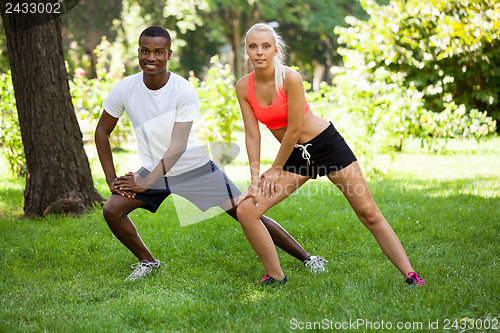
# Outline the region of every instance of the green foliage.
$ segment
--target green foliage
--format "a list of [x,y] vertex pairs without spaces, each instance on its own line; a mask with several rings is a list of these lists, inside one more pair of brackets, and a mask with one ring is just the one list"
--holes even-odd
[[432,147],[434,138],[443,138],[447,139],[460,138],[470,138],[479,139],[490,135],[495,132],[496,126],[496,122],[492,118],[487,116],[487,112],[481,112],[474,108],[468,112],[463,104],[457,106],[453,101],[444,104],[445,110],[439,113],[428,111],[422,112],[419,119],[419,127],[425,135],[423,143],[429,143]]
[[[439,113],[425,109],[423,94],[414,87],[405,87],[402,83],[403,76],[399,73],[391,72],[382,67],[372,72],[358,62],[352,68],[340,69],[334,80],[335,86],[330,97],[335,99],[340,109],[344,112],[356,114],[358,124],[365,128],[363,135],[371,145],[375,145],[377,151],[386,151],[392,147],[397,150],[401,150],[403,142],[406,138],[416,137],[428,142],[437,138],[452,139],[461,137],[479,139],[487,136],[495,131],[495,122],[483,112],[474,109],[467,112],[464,105],[456,105],[448,94],[448,100],[443,111]],[[351,80],[354,76],[357,80]]]
[[123,8],[124,0],[110,0],[106,1],[96,0],[79,0],[77,5],[71,10],[61,17],[65,57],[71,71],[79,67],[85,69],[88,77],[96,78],[96,60],[94,50],[99,44],[102,38],[105,37],[110,41],[114,41],[117,34],[117,27],[113,24],[114,20],[120,19]]
[[240,129],[240,122],[241,118],[239,106],[236,96],[234,85],[234,77],[231,73],[229,66],[221,64],[218,57],[216,56],[211,59],[211,66],[207,74],[206,78],[202,81],[191,75],[190,80],[197,90],[199,98],[203,125],[199,130],[205,140],[217,142],[231,142],[234,140],[233,135],[234,131]]
[[449,101],[450,94],[457,105],[465,104],[467,111],[475,109],[487,112],[496,119],[500,119],[500,41],[500,2],[489,0],[459,0],[455,1],[435,0],[414,0],[408,1],[394,0],[385,6],[378,5],[372,0],[360,0],[364,8],[371,17],[367,22],[350,17],[345,20],[350,24],[350,28],[338,28],[334,31],[340,35],[339,43],[345,43],[348,48],[361,54],[365,64],[370,64],[369,68],[374,71],[381,67],[387,68],[390,72],[403,73],[402,83],[407,88],[414,87],[423,94],[424,107],[430,111],[441,112]]
[[[114,62],[112,55],[114,49],[112,44],[104,38],[95,52],[97,57],[96,72],[97,78],[89,79],[77,72],[72,80],[69,81],[73,104],[80,121],[80,125],[83,132],[93,132],[96,126],[103,109],[102,104],[113,87],[122,79],[124,71],[124,66],[120,60]],[[129,134],[132,126],[128,117],[124,115],[114,131],[111,139],[114,145],[119,145]]]
[[[466,95],[457,95],[444,89],[440,90],[441,105],[439,109],[429,108],[429,95],[434,99],[435,94],[429,94],[437,86],[445,87],[432,75],[441,71],[427,68],[430,55],[423,57],[417,61],[418,55],[422,48],[419,44],[404,49],[395,41],[404,40],[405,32],[400,21],[412,13],[408,8],[417,8],[425,14],[428,10],[418,6],[415,1],[402,2],[393,0],[388,6],[380,6],[371,1],[362,1],[370,16],[369,21],[361,21],[351,17],[345,20],[352,26],[348,28],[337,27],[335,31],[340,35],[339,42],[346,43],[346,47],[338,49],[344,60],[344,68],[335,67],[336,75],[333,82],[335,87],[329,96],[341,112],[355,114],[355,123],[363,129],[359,139],[376,151],[401,150],[404,140],[413,137],[420,138],[431,147],[436,138],[451,139],[461,137],[469,137],[479,139],[489,135],[495,131],[496,122],[481,109],[469,107],[472,104],[460,103]],[[414,80],[413,71],[426,78],[428,84],[425,88]],[[465,51],[459,55],[473,56]],[[427,40],[434,40],[430,34]],[[421,69],[412,68],[410,64]],[[443,61],[435,60],[442,65]],[[488,88],[482,92],[488,93]],[[448,77],[447,81],[454,81]],[[454,70],[451,66],[448,71]]]
[[0,18],[0,36],[3,36],[0,39],[0,73],[5,73],[9,70],[10,66],[9,57],[8,59],[7,45],[6,38],[3,38],[5,35],[5,33],[3,25]]
[[[314,68],[317,66],[325,66],[327,70],[333,65],[341,63],[341,57],[337,52],[338,44],[336,40],[337,36],[331,33],[336,26],[345,25],[344,18],[349,15],[364,19],[367,15],[358,2],[350,0],[300,0],[294,2],[293,7],[286,3],[282,3],[283,8],[278,9],[278,14],[269,15],[267,10],[262,12],[265,19],[272,20],[277,20],[280,24],[279,30],[289,45],[290,61],[295,64],[300,66],[303,77],[312,78],[314,74]],[[280,10],[290,12],[288,16],[283,17],[280,13]],[[330,77],[328,71],[325,76]]]
[[188,30],[183,34],[179,32],[176,33],[176,37],[173,43],[175,48],[172,58],[178,63],[175,68],[169,61],[169,68],[174,68],[175,72],[185,77],[187,77],[191,71],[198,77],[206,75],[206,70],[210,65],[210,59],[214,56],[220,53],[221,47],[225,44],[220,39],[206,38],[211,34],[210,27],[206,26],[200,26],[193,30]]
[[19,123],[18,118],[14,92],[10,70],[5,74],[0,74],[0,81],[0,135],[2,152],[8,162],[10,170],[16,175],[23,176],[26,174],[26,164]]

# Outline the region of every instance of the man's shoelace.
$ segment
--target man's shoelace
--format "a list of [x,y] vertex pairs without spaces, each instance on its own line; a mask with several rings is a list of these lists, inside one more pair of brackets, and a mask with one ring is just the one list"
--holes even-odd
[[315,256],[305,263],[305,266],[310,268],[312,272],[323,271],[325,270],[324,263],[329,261],[321,257],[317,256]]
[[133,279],[137,277],[141,277],[143,275],[148,273],[152,271],[153,264],[149,263],[140,262],[132,265],[131,264],[131,268],[136,269],[131,274],[129,277],[129,279]]

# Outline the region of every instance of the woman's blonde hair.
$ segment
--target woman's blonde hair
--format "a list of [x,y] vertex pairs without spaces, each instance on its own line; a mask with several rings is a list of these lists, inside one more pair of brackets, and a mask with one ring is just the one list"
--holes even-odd
[[[281,36],[275,31],[273,27],[265,23],[257,23],[250,28],[247,32],[245,36],[245,50],[248,36],[252,31],[265,31],[270,33],[279,52],[273,57],[273,62],[275,71],[274,75],[275,79],[275,84],[276,90],[279,90],[283,85],[284,80],[286,75],[286,68],[285,64],[286,54],[286,44],[283,40]],[[248,57],[246,53],[245,51],[245,56]]]

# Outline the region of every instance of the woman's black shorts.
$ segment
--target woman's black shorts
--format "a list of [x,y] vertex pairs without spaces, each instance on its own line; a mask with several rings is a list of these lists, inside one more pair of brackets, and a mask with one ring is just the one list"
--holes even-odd
[[341,135],[331,122],[326,129],[310,141],[300,145],[296,145],[289,158],[285,164],[283,170],[308,177],[315,178],[331,174],[344,168],[357,160],[355,156]]

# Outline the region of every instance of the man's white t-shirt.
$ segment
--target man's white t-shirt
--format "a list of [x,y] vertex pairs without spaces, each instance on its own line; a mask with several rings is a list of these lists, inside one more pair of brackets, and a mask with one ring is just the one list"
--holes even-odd
[[[175,73],[171,73],[169,80],[160,90],[149,90],[143,82],[143,71],[125,78],[114,87],[103,103],[103,107],[107,113],[116,118],[121,117],[126,111],[133,125],[137,140],[139,156],[145,168],[151,171],[156,167],[172,142],[172,132],[175,122],[189,122],[201,119],[200,113],[199,102],[195,88],[190,82]],[[197,168],[208,163],[210,159],[207,151],[201,142],[197,138],[193,130],[190,131],[186,150],[173,167],[167,172],[166,176],[174,176]]]

